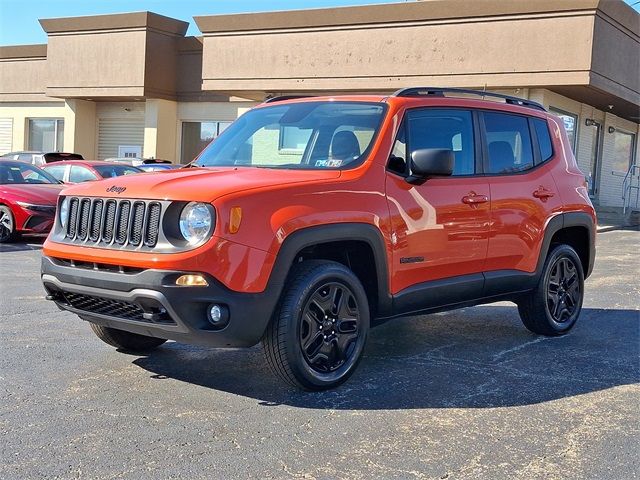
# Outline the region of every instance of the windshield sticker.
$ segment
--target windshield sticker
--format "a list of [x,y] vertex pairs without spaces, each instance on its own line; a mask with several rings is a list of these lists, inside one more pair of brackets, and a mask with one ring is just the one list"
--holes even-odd
[[318,167],[327,167],[334,168],[342,166],[343,160],[335,159],[331,159],[333,160],[320,160],[316,161],[315,166]]

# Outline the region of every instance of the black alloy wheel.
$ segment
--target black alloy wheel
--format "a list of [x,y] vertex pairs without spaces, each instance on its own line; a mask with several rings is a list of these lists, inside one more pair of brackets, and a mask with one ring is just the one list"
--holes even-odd
[[577,267],[570,257],[560,257],[551,267],[550,273],[547,283],[547,304],[549,313],[555,322],[562,323],[570,319],[581,303],[581,291]]
[[358,306],[354,294],[348,286],[335,282],[329,282],[319,287],[311,296],[307,302],[303,313],[299,336],[301,349],[305,360],[311,368],[320,373],[326,373],[335,371],[348,361],[355,349],[355,345],[360,333],[360,316]]

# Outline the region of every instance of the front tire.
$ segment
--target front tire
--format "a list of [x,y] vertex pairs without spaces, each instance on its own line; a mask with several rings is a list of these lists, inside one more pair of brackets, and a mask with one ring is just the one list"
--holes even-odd
[[14,217],[10,208],[4,205],[0,205],[0,243],[8,243],[16,240],[18,236],[16,232],[16,228],[15,221]]
[[143,353],[152,350],[166,342],[166,339],[151,337],[128,332],[121,330],[90,323],[91,328],[98,338],[110,345],[126,352],[133,353]]
[[553,247],[550,251],[545,262],[538,286],[518,303],[518,308],[522,321],[526,328],[534,333],[547,336],[559,336],[568,333],[574,326],[581,311],[584,293],[584,274],[581,261],[575,250],[568,245],[562,244]]
[[263,344],[268,364],[276,375],[292,385],[307,390],[323,390],[333,388],[347,380],[356,368],[361,358],[369,328],[370,316],[367,296],[361,283],[353,272],[340,263],[328,261],[310,260],[294,266],[285,288],[281,302],[265,333]]

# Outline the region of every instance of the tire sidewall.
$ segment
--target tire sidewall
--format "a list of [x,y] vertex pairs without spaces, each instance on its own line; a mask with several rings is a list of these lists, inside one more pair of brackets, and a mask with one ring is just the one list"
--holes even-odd
[[[556,333],[563,333],[569,331],[575,324],[581,312],[584,296],[584,273],[581,261],[579,257],[573,248],[567,245],[559,245],[551,251],[546,262],[539,293],[542,297],[547,323]],[[555,321],[549,309],[547,299],[547,288],[553,265],[560,259],[565,257],[570,259],[575,265],[578,277],[580,293],[578,305],[572,315],[565,321],[560,323]]]
[[[355,370],[362,356],[368,333],[370,320],[368,300],[363,287],[355,275],[345,267],[339,264],[327,264],[324,269],[317,269],[313,271],[306,277],[305,282],[300,282],[294,293],[295,301],[290,305],[286,306],[281,312],[286,314],[287,327],[286,342],[291,347],[287,349],[287,360],[294,374],[307,388],[316,389],[322,389],[336,386],[345,381]],[[359,327],[361,331],[355,349],[346,363],[333,372],[324,374],[313,370],[304,357],[300,343],[299,338],[304,308],[313,293],[324,284],[334,282],[342,284],[349,288],[352,292],[358,305],[360,318]]]

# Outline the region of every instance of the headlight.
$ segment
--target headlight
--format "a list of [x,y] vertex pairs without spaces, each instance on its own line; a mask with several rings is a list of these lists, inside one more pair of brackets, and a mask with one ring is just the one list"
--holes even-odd
[[59,217],[60,223],[63,229],[66,229],[69,210],[69,202],[68,197],[65,197],[62,201],[60,205],[59,212]]
[[17,201],[16,203],[23,208],[30,210],[34,212],[49,213],[55,213],[55,205],[45,205],[33,204],[25,202]]
[[179,223],[180,231],[185,240],[192,246],[202,243],[208,238],[212,230],[213,220],[210,209],[205,203],[191,202],[184,207],[180,215]]

